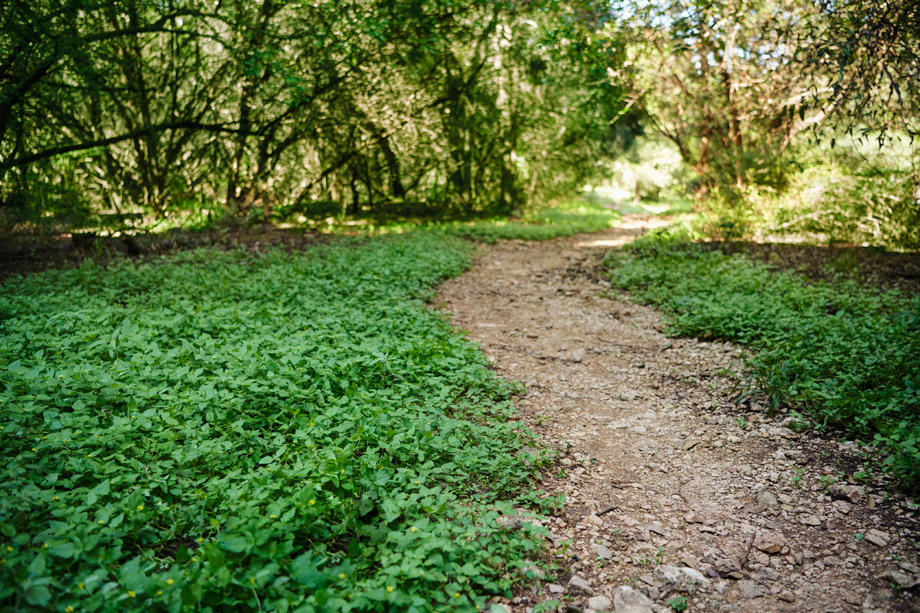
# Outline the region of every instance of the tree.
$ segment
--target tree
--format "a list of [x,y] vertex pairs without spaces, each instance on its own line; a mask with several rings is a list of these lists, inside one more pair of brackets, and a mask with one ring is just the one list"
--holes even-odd
[[[329,200],[353,211],[415,208],[466,214],[515,211],[529,198],[573,184],[598,165],[585,164],[589,151],[609,151],[610,126],[624,105],[618,86],[606,78],[606,67],[617,59],[609,40],[595,35],[603,3],[588,0],[569,3],[490,0],[323,0],[311,3],[173,0],[154,4],[143,0],[43,0],[29,3],[13,0],[0,41],[0,197],[6,211],[44,216],[64,213],[67,200],[84,213],[165,217],[189,203],[225,211],[237,221],[299,211],[327,214]],[[551,173],[566,180],[544,180]]]
[[812,117],[796,117],[791,111],[814,90],[813,82],[801,79],[780,33],[802,15],[800,3],[768,0],[717,0],[710,2],[674,0],[644,6],[626,23],[625,36],[631,41],[628,67],[633,84],[633,99],[643,112],[647,123],[676,146],[682,158],[698,177],[696,193],[700,197],[718,197],[740,204],[748,187],[754,185],[782,188],[785,183],[785,154],[795,135],[816,119]]
[[816,81],[826,84],[815,90],[808,103],[836,115],[835,121],[850,130],[873,131],[879,134],[906,133],[912,138],[920,134],[920,4],[912,0],[819,0],[814,10],[807,13],[802,21],[787,31],[788,41],[795,46],[798,65]]

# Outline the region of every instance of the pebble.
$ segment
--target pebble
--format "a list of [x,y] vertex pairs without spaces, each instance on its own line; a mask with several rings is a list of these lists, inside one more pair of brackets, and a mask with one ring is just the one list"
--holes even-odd
[[602,611],[609,610],[613,602],[607,597],[602,595],[598,595],[593,597],[588,600],[587,605],[588,608],[595,611]]
[[629,586],[620,586],[614,592],[614,597],[613,602],[616,613],[654,613],[653,607],[654,603],[646,596],[637,590]]
[[558,584],[552,583],[547,586],[551,594],[562,594],[565,592],[565,588]]
[[756,563],[767,567],[770,563],[770,555],[760,551],[752,551],[749,557],[750,560]]
[[778,580],[780,577],[779,573],[775,570],[769,567],[765,567],[757,571],[754,575],[756,579],[763,581],[770,581],[770,582]]
[[852,504],[846,501],[842,500],[835,500],[832,504],[836,511],[840,513],[845,515],[849,514],[853,506]]
[[865,540],[872,543],[877,546],[884,547],[888,545],[890,537],[888,533],[875,529],[870,529],[865,534]]
[[612,559],[613,555],[613,551],[609,548],[602,544],[595,544],[594,547],[597,557],[603,560],[608,560]]
[[911,589],[920,584],[920,580],[896,569],[889,569],[880,575],[880,578],[893,582],[902,589]]
[[865,498],[865,494],[862,489],[854,485],[836,483],[828,486],[828,492],[834,500],[846,500],[852,503],[857,504]]
[[771,554],[779,553],[786,544],[787,540],[783,534],[779,532],[765,532],[757,535],[753,544],[758,550]]
[[667,536],[664,530],[660,524],[655,523],[651,524],[647,527],[648,532],[657,534],[663,536]]
[[831,567],[840,566],[844,563],[839,557],[830,555],[832,556],[827,556],[823,558],[822,563],[827,567]]
[[588,515],[585,519],[585,523],[600,527],[604,525],[603,520],[597,515],[592,513]]
[[715,569],[718,575],[727,577],[740,578],[744,575],[741,573],[742,561],[734,556],[730,555],[725,557],[717,559],[715,563]]
[[574,575],[568,583],[569,591],[572,592],[588,595],[593,595],[594,590],[590,584],[585,579],[578,575]]
[[763,592],[760,588],[754,581],[746,580],[737,581],[737,586],[742,595],[747,599],[751,599],[763,596]]
[[800,523],[804,525],[813,526],[819,526],[822,524],[821,520],[817,517],[813,515],[801,515],[799,518]]
[[653,572],[653,576],[656,584],[662,586],[665,591],[678,591],[690,593],[694,592],[701,586],[708,584],[709,580],[704,577],[701,573],[691,568],[665,565],[658,565]]

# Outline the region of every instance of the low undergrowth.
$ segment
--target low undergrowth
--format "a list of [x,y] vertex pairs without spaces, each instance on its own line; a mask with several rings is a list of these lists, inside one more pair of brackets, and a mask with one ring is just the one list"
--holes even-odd
[[613,253],[606,259],[614,286],[629,290],[637,299],[662,307],[670,316],[669,325],[674,334],[724,339],[747,345],[758,350],[751,364],[761,387],[770,395],[774,404],[790,403],[807,410],[818,425],[831,425],[886,450],[885,464],[908,488],[920,489],[920,297],[896,292],[878,292],[844,279],[813,283],[800,274],[774,271],[743,256],[710,251],[671,235],[658,234],[640,240],[622,253]]
[[323,230],[333,233],[343,233],[375,235],[411,232],[423,227],[427,231],[466,238],[490,244],[500,240],[546,240],[583,233],[600,231],[614,227],[622,217],[620,213],[588,198],[577,197],[559,202],[554,205],[531,210],[516,218],[502,217],[487,218],[468,221],[451,220],[443,221],[407,220],[376,224],[355,225],[354,221],[345,220],[342,224],[334,223]]
[[287,611],[473,610],[485,606],[487,595],[507,593],[539,550],[537,527],[505,532],[493,520],[513,504],[540,508],[531,483],[544,458],[518,452],[533,439],[513,418],[512,386],[494,377],[482,353],[423,304],[437,281],[467,268],[470,248],[460,239],[419,232],[409,236],[335,243],[298,254],[198,250],[140,263],[124,262],[106,269],[92,265],[16,278],[0,287],[1,447],[5,461],[0,469],[0,606],[10,610],[121,611],[201,609]]
[[492,243],[504,239],[533,240],[545,240],[587,232],[595,232],[611,228],[620,220],[620,213],[583,198],[579,198],[562,202],[553,207],[540,209],[527,213],[517,220],[499,219],[481,221],[469,223],[455,223],[446,225],[449,232],[461,236],[488,243]]

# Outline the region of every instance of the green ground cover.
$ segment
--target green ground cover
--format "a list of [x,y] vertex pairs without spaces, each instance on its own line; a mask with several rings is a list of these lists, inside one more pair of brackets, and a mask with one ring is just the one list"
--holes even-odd
[[894,292],[881,292],[844,280],[815,284],[798,273],[772,271],[768,266],[738,255],[732,256],[709,250],[671,235],[659,234],[643,238],[623,252],[611,254],[606,261],[614,286],[628,290],[638,299],[663,308],[670,316],[670,329],[675,334],[724,339],[751,346],[758,351],[751,362],[759,384],[771,397],[774,403],[789,403],[808,411],[817,425],[831,425],[886,450],[885,464],[910,488],[920,488],[920,297]]
[[536,527],[503,532],[494,521],[500,509],[554,504],[533,492],[533,478],[544,458],[518,451],[532,439],[513,419],[512,385],[495,378],[481,352],[423,304],[437,281],[467,268],[471,246],[457,238],[418,231],[407,236],[341,241],[298,254],[200,250],[140,263],[125,262],[105,269],[91,265],[12,279],[0,287],[0,446],[5,461],[0,469],[0,606],[16,610],[117,611],[243,608],[253,610],[471,610],[485,606],[487,594],[506,593],[539,549]]
[[546,240],[563,236],[569,236],[585,232],[598,232],[615,226],[621,218],[620,213],[586,198],[577,198],[559,202],[554,207],[541,208],[526,213],[518,220],[500,218],[464,223],[456,222],[443,225],[447,232],[488,243],[506,239],[531,240]]
[[328,224],[315,224],[304,226],[310,229],[335,235],[343,234],[373,236],[412,232],[422,228],[428,231],[453,236],[458,236],[490,244],[500,240],[546,240],[583,233],[600,231],[614,227],[622,217],[620,212],[589,196],[580,196],[559,201],[547,206],[539,207],[526,211],[518,218],[491,217],[468,220],[443,220],[433,221],[423,218],[407,218],[382,221],[368,219],[330,218]]

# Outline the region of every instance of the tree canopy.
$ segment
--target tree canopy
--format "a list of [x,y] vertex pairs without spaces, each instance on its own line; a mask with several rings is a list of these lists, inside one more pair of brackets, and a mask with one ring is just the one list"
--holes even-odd
[[587,0],[569,3],[484,0],[323,0],[311,3],[174,0],[153,3],[140,0],[12,0],[4,11],[0,47],[0,163],[3,205],[8,214],[75,213],[103,210],[117,216],[141,208],[162,217],[192,203],[213,202],[240,216],[263,215],[282,208],[319,214],[330,207],[375,208],[396,202],[463,213],[512,211],[534,194],[569,188],[592,174],[598,153],[610,144],[611,125],[623,108],[621,89],[607,77],[607,67],[618,62],[619,49],[609,38],[598,36],[600,4]]

